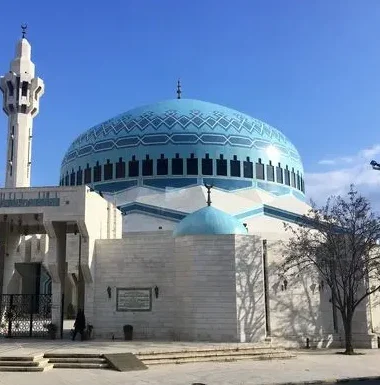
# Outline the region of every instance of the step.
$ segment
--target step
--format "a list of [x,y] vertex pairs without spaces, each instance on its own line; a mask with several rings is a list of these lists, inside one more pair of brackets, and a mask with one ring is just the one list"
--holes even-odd
[[104,369],[109,368],[109,367],[108,363],[54,363],[53,366],[55,368],[60,368],[65,369],[63,368],[72,369]]
[[39,366],[39,362],[37,361],[15,361],[17,360],[9,361],[2,361],[4,360],[0,361],[0,367],[8,366],[9,367],[13,366],[16,367],[32,367]]
[[80,357],[82,358],[68,357],[62,357],[60,358],[49,358],[49,363],[85,363],[83,364],[90,363],[99,364],[108,362],[103,358],[86,358]]
[[243,360],[277,360],[290,359],[294,357],[290,355],[284,355],[278,354],[280,355],[256,356],[246,356],[248,355],[241,356],[227,357],[223,356],[205,357],[190,357],[182,358],[175,360],[168,359],[152,360],[146,361],[142,360],[145,365],[149,366],[153,365],[174,364],[180,364],[200,362],[231,362]]
[[21,367],[13,366],[4,366],[0,367],[0,372],[43,372],[45,368],[44,367],[36,366],[25,366]]
[[167,354],[180,353],[193,352],[223,352],[246,351],[250,351],[266,353],[267,352],[278,351],[282,351],[285,349],[278,347],[233,347],[229,348],[218,347],[214,348],[187,348],[179,350],[157,351],[142,351],[137,353],[137,355],[144,355]]
[[46,358],[50,359],[53,358],[71,358],[96,359],[103,358],[103,355],[101,354],[96,354],[86,353],[82,354],[80,353],[45,353],[43,357]]
[[3,361],[34,361],[35,359],[35,357],[33,356],[0,356],[0,362]]

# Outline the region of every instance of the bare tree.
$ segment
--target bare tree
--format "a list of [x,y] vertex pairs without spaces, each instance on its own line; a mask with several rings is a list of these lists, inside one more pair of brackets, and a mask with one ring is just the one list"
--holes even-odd
[[285,258],[281,266],[285,274],[292,275],[302,272],[311,273],[318,272],[321,280],[327,284],[331,291],[333,305],[338,309],[341,315],[345,333],[345,354],[354,354],[352,339],[352,322],[355,311],[360,303],[371,294],[380,289],[379,281],[380,275],[380,248],[378,244],[380,237],[380,219],[372,210],[369,201],[358,193],[352,185],[346,197],[332,197],[328,199],[326,204],[318,209],[314,203],[312,208],[296,226],[285,224],[286,230],[290,232],[291,236],[286,248]]

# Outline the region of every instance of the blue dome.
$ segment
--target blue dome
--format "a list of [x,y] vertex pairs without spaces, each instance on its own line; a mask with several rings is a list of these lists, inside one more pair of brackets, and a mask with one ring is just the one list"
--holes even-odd
[[174,236],[197,235],[225,235],[240,234],[247,235],[247,230],[242,223],[241,223],[234,217],[222,211],[211,206],[207,206],[190,214],[178,223],[173,233]]
[[94,126],[74,140],[63,159],[61,169],[60,184],[65,185],[86,184],[104,192],[115,193],[136,186],[144,186],[158,189],[179,188],[210,183],[216,188],[233,191],[238,189],[260,188],[276,195],[292,194],[300,199],[304,199],[303,166],[297,149],[280,131],[261,121],[227,107],[197,100],[181,99],[174,99],[137,108]]

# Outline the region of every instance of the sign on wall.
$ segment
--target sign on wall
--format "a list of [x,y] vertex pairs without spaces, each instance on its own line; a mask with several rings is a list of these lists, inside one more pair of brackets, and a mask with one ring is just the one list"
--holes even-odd
[[116,293],[116,311],[152,311],[152,288],[117,288]]

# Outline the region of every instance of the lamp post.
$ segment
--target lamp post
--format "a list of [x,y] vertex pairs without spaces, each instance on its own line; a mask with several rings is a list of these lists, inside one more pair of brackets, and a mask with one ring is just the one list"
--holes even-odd
[[380,163],[376,162],[378,161],[372,160],[371,160],[370,164],[374,170],[375,170],[379,171],[380,169]]

